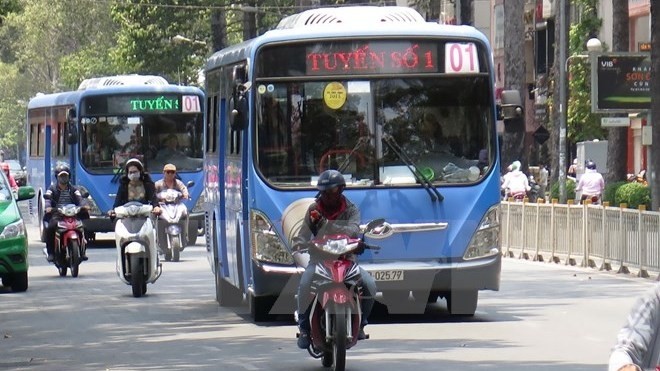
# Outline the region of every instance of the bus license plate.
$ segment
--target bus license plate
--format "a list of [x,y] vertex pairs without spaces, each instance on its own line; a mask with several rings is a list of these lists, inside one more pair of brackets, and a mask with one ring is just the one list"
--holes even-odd
[[380,270],[372,272],[372,275],[376,281],[404,281],[404,270]]

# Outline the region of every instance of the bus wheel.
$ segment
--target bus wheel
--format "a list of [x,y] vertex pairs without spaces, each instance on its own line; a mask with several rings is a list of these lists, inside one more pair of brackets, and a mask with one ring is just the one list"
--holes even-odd
[[447,307],[449,312],[452,316],[474,316],[476,310],[478,299],[478,290],[456,290],[446,294]]
[[44,214],[44,210],[43,205],[41,201],[39,201],[38,204],[38,220],[39,226],[40,238],[41,242],[46,242],[45,229],[43,218]]
[[218,301],[220,306],[225,307],[234,307],[241,306],[243,301],[243,296],[239,289],[238,289],[221,277],[220,278],[219,266],[216,270],[216,297]]
[[271,319],[270,314],[269,314],[277,298],[269,296],[259,297],[255,297],[252,293],[248,293],[248,304],[250,311],[252,317],[255,322],[263,322],[267,321]]

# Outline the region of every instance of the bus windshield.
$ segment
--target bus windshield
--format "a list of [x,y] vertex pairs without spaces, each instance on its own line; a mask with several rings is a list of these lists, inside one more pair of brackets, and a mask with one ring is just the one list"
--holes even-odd
[[160,172],[165,164],[172,163],[176,166],[178,171],[201,171],[203,161],[203,113],[170,113],[131,115],[96,115],[89,112],[81,117],[81,132],[80,136],[82,165],[90,172],[99,174],[112,173],[129,158],[137,158],[142,160],[149,172]]
[[258,79],[256,86],[256,165],[266,181],[277,187],[299,187],[312,185],[316,175],[328,168],[340,169],[346,176],[349,186],[402,185],[420,183],[410,169],[415,167],[423,176],[436,185],[449,184],[472,184],[479,181],[493,165],[495,157],[494,112],[491,100],[492,89],[488,76],[484,74],[452,76],[435,74],[421,77],[365,79],[354,80],[348,79],[285,81]]

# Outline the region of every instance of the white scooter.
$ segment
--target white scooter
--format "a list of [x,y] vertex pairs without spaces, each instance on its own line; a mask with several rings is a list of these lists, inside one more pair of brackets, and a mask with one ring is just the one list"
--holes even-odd
[[173,189],[166,189],[156,194],[160,204],[161,212],[157,224],[158,245],[165,256],[165,261],[171,261],[178,262],[180,257],[180,252],[185,249],[185,241],[187,241],[188,225],[188,211],[186,205],[182,202],[183,194],[177,190]]
[[147,283],[154,283],[160,276],[162,272],[162,267],[159,261],[156,245],[155,230],[150,216],[154,207],[137,202],[129,202],[114,209],[114,213],[117,219],[115,227],[115,233],[117,253],[116,271],[121,281],[132,286],[133,297],[140,297],[147,292]]

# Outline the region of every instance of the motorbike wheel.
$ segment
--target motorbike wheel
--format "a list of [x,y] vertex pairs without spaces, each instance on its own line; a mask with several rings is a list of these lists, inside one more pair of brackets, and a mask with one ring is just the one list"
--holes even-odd
[[64,253],[61,249],[59,253],[55,256],[56,267],[58,268],[58,272],[61,277],[65,277],[67,275],[68,263],[66,257],[63,257],[60,255]]
[[140,297],[146,292],[145,287],[146,282],[145,281],[143,265],[143,260],[139,257],[135,255],[131,255],[130,258],[131,282],[133,297]]
[[334,371],[341,371],[345,370],[346,352],[347,341],[346,308],[338,304],[335,308],[334,314],[332,314],[334,338],[333,341],[333,345]]
[[323,352],[322,359],[322,365],[325,367],[331,367],[333,364],[334,360],[333,356],[333,352]]
[[78,240],[70,240],[68,248],[69,250],[69,265],[71,272],[71,277],[78,277],[79,272],[80,256],[80,248]]
[[177,262],[180,260],[181,242],[181,237],[179,236],[172,236],[171,239],[171,245],[170,245],[172,249],[172,261]]

